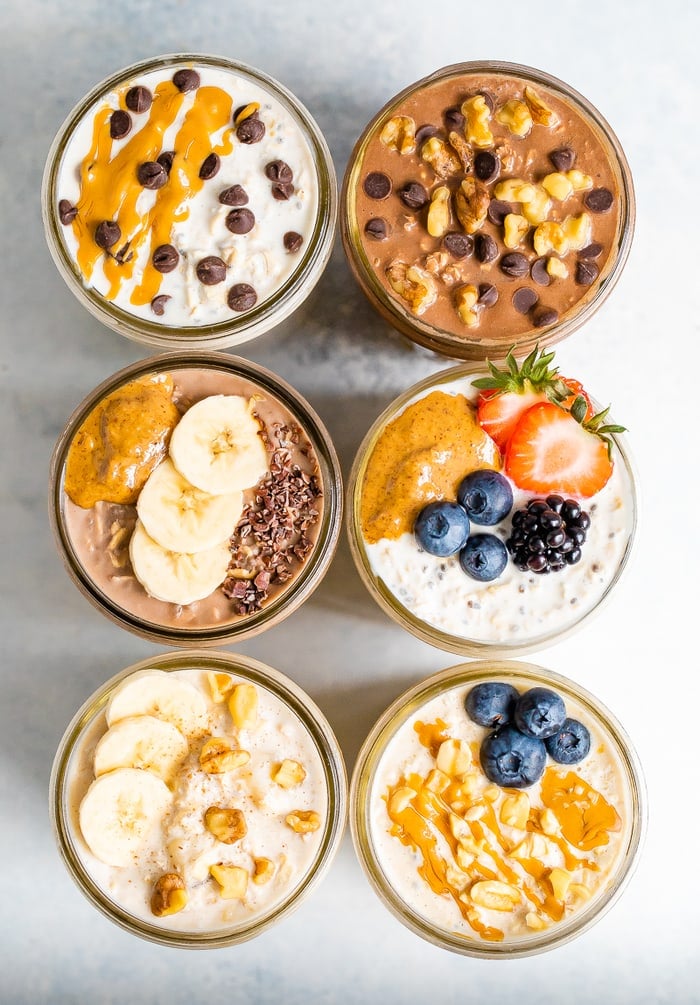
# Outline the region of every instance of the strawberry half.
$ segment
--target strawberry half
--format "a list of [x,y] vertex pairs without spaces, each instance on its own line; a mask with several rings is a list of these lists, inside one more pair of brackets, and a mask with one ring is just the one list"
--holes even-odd
[[577,396],[570,412],[551,402],[543,402],[535,405],[522,415],[508,443],[505,461],[505,472],[519,488],[539,494],[559,493],[587,498],[593,496],[603,488],[612,474],[613,466],[611,455],[612,444],[607,434],[624,431],[622,426],[603,425],[608,409],[586,422],[587,401],[581,396]]
[[507,369],[500,369],[487,360],[491,376],[477,379],[472,384],[481,391],[477,405],[477,418],[481,426],[499,447],[502,453],[506,450],[508,442],[522,415],[537,403],[550,401],[560,404],[580,392],[578,382],[560,378],[557,369],[549,367],[555,354],[542,352],[536,347],[522,363],[518,364],[510,350],[506,357]]

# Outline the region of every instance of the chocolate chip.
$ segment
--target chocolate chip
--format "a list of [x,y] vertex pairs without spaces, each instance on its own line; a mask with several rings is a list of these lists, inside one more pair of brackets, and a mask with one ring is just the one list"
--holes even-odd
[[293,172],[287,163],[278,159],[270,162],[265,166],[265,174],[268,179],[274,182],[288,183],[293,180]]
[[534,282],[541,286],[550,286],[551,278],[547,270],[547,258],[538,258],[533,263],[531,269],[531,276]]
[[68,200],[64,199],[59,201],[58,208],[59,219],[62,225],[66,225],[70,224],[75,219],[78,214],[77,208]]
[[265,134],[266,130],[264,123],[256,116],[250,116],[239,123],[236,129],[236,135],[240,142],[248,145],[256,143],[261,141]]
[[125,96],[125,103],[128,109],[137,114],[141,114],[147,111],[150,107],[152,103],[152,94],[150,90],[144,86],[140,85],[136,85],[129,89]]
[[161,317],[164,313],[166,304],[171,298],[169,295],[161,294],[152,299],[150,306],[154,314]]
[[601,243],[594,242],[582,249],[578,253],[578,257],[582,259],[589,260],[597,259],[603,253],[603,247]]
[[458,132],[463,129],[466,121],[465,117],[458,106],[453,106],[446,109],[443,115],[445,125],[448,131],[456,131]]
[[483,97],[486,104],[488,108],[490,113],[493,114],[495,110],[495,101],[493,97],[490,92],[483,90],[477,92],[477,94]]
[[538,302],[539,298],[535,291],[528,287],[521,287],[512,295],[512,302],[515,309],[522,314],[527,314],[530,309]]
[[365,234],[369,237],[377,241],[382,241],[388,238],[389,232],[387,221],[382,218],[371,218],[365,225]]
[[510,203],[500,200],[493,199],[490,203],[487,211],[487,215],[490,222],[497,226],[502,226],[505,218],[509,214],[513,213],[513,208]]
[[479,294],[477,302],[483,306],[488,307],[495,305],[499,298],[498,290],[493,284],[483,283],[479,285],[478,290]]
[[609,211],[613,204],[613,196],[609,189],[602,187],[589,190],[584,197],[584,203],[588,209],[595,213],[605,213]]
[[493,181],[499,176],[501,167],[500,160],[495,154],[489,151],[480,151],[476,156],[474,162],[474,172],[481,181],[487,183]]
[[286,201],[292,196],[295,190],[293,184],[289,182],[275,182],[271,187],[271,193],[274,199],[281,201]]
[[162,166],[168,175],[170,174],[175,155],[175,151],[165,151],[159,155],[156,162]]
[[219,156],[213,152],[206,157],[201,166],[199,172],[200,179],[205,180],[209,180],[215,176],[220,169],[221,164]]
[[480,263],[488,263],[494,261],[498,256],[498,247],[496,241],[491,235],[480,233],[475,236],[474,243],[475,256]]
[[161,188],[168,182],[168,172],[162,164],[156,161],[148,161],[139,165],[137,169],[137,177],[140,184],[145,188],[152,190],[156,190]]
[[184,93],[197,89],[200,84],[200,77],[198,73],[191,69],[184,68],[177,71],[172,78],[174,83],[178,90]]
[[113,256],[116,261],[120,264],[122,264],[126,261],[130,261],[134,256],[134,252],[129,252],[131,241],[127,241]]
[[527,274],[529,270],[529,264],[527,258],[522,254],[518,252],[510,252],[502,256],[500,263],[500,267],[502,272],[507,276],[513,278],[519,278]]
[[416,131],[415,137],[417,148],[420,149],[427,140],[439,134],[439,129],[435,126],[431,124],[422,124]]
[[552,308],[543,307],[534,313],[533,318],[533,322],[534,326],[539,328],[546,327],[555,323],[559,317],[558,312]]
[[225,224],[228,230],[235,234],[241,235],[249,233],[253,228],[255,224],[255,217],[253,212],[246,208],[237,208],[231,210],[226,217]]
[[283,243],[286,250],[290,253],[295,253],[301,248],[303,241],[302,235],[293,231],[289,231],[284,234]]
[[575,281],[578,285],[589,286],[594,283],[598,277],[599,273],[598,267],[592,262],[581,260],[577,262],[575,272]]
[[244,188],[239,183],[223,190],[218,197],[218,201],[223,205],[239,207],[248,203],[249,199],[248,195]]
[[385,174],[381,172],[371,172],[365,178],[363,184],[364,191],[370,198],[380,200],[386,198],[390,193],[392,189],[392,183],[389,177]]
[[110,117],[110,135],[112,139],[120,139],[124,137],[131,131],[132,125],[131,117],[128,112],[121,110],[115,110]]
[[95,233],[95,243],[101,248],[106,250],[114,246],[121,239],[121,230],[118,224],[113,221],[102,221],[97,227]]
[[576,159],[576,153],[571,147],[562,147],[550,152],[548,156],[555,169],[560,172],[564,172],[572,169]]
[[169,273],[175,269],[179,260],[179,254],[175,247],[169,244],[164,244],[155,249],[152,256],[152,263],[155,269],[161,273]]
[[[237,121],[240,115],[248,108],[250,103],[248,103],[237,106],[233,114],[233,121],[234,125],[237,124]],[[253,118],[259,118],[259,112],[257,108],[252,111],[248,117]]]
[[399,191],[399,197],[406,207],[414,210],[419,209],[428,203],[430,197],[424,186],[418,182],[410,181],[403,186]]
[[196,267],[196,273],[198,278],[201,283],[207,286],[212,286],[224,281],[226,277],[226,265],[222,259],[216,256],[207,256],[199,261]]
[[457,232],[449,232],[443,236],[442,242],[443,246],[455,259],[461,259],[469,257],[473,254],[474,248],[474,241],[471,236]]
[[240,283],[233,286],[229,291],[227,298],[228,305],[233,311],[240,312],[245,311],[253,307],[257,300],[257,295],[253,287],[245,283]]

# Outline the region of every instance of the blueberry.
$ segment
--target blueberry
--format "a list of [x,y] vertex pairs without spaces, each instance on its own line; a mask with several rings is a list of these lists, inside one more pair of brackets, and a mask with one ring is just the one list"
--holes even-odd
[[460,550],[467,540],[470,528],[469,519],[463,507],[454,502],[441,501],[428,504],[419,514],[414,525],[414,532],[419,545],[430,554],[441,557],[449,556]]
[[463,479],[459,486],[457,496],[458,502],[464,507],[472,522],[481,525],[495,525],[507,516],[513,505],[513,493],[509,482],[502,474],[489,469],[479,469],[472,472]]
[[505,569],[508,559],[508,553],[505,545],[501,539],[491,534],[477,534],[469,537],[465,545],[460,552],[459,561],[463,570],[474,579],[486,582],[496,579]]
[[516,789],[525,788],[535,783],[542,775],[546,761],[546,750],[543,741],[525,735],[511,725],[504,725],[483,739],[480,750],[480,759],[483,770],[489,780],[501,786]]
[[467,695],[465,701],[465,709],[470,719],[480,725],[491,728],[509,723],[511,721],[514,707],[520,693],[511,685],[503,682],[491,682],[487,681],[476,685]]
[[557,733],[562,727],[566,718],[566,712],[564,703],[560,696],[545,687],[535,687],[523,693],[516,704],[514,715],[515,726],[527,736],[543,740]]
[[583,760],[590,751],[590,734],[587,728],[579,721],[571,718],[566,718],[561,729],[555,734],[549,737],[545,741],[546,750],[557,763],[564,764],[575,764]]

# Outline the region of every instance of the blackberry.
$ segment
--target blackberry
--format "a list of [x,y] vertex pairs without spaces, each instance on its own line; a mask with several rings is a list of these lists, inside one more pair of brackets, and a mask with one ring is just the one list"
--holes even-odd
[[525,507],[513,512],[511,536],[506,540],[506,546],[516,566],[523,572],[531,572],[541,575],[559,571],[578,562],[582,556],[581,548],[586,539],[586,534],[591,522],[589,514],[582,510],[578,502],[554,495],[544,498],[532,498]]

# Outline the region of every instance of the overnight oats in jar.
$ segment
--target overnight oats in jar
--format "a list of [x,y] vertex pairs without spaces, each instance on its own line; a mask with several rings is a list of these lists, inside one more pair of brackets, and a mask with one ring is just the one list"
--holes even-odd
[[463,656],[523,654],[562,638],[600,608],[621,576],[631,551],[637,520],[636,484],[621,430],[593,401],[578,379],[560,375],[552,354],[536,349],[520,364],[509,354],[505,366],[479,370],[474,363],[458,366],[423,380],[396,399],[376,421],[359,448],[349,480],[347,508],[350,545],[357,569],[371,595],[389,616],[422,640]]
[[57,546],[72,579],[97,608],[118,624],[143,637],[176,645],[210,644],[255,635],[286,617],[309,596],[324,576],[338,541],[342,508],[340,468],[329,434],[306,401],[281,379],[261,367],[235,357],[191,352],[153,357],[123,369],[103,383],[75,410],[53,452],[50,480],[50,513]]
[[550,346],[575,330],[597,310],[614,285],[627,259],[634,226],[635,206],[632,182],[627,160],[610,126],[587,100],[562,81],[531,67],[485,60],[445,67],[394,96],[365,128],[350,159],[341,196],[341,228],[346,255],[360,287],[383,317],[411,340],[447,356],[465,359],[502,358],[514,343],[517,355],[525,355],[537,343]]
[[359,754],[351,785],[350,819],[355,847],[369,881],[387,907],[411,930],[442,948],[466,955],[497,958],[531,955],[559,946],[591,927],[620,895],[637,861],[646,821],[644,782],[635,753],[621,726],[598,700],[575,683],[532,664],[504,661],[476,661],[437,674],[403,694],[376,723]]
[[49,154],[43,183],[42,206],[47,239],[54,261],[73,292],[98,319],[127,337],[160,348],[220,348],[244,342],[276,325],[300,305],[317,283],[331,253],[336,213],[336,181],[330,152],[315,122],[300,102],[277,81],[246,65],[211,56],[173,54],[133,65],[102,82],[75,108],[59,131]]
[[194,650],[187,654],[164,654],[124,670],[88,699],[65,733],[54,762],[50,790],[52,822],[62,858],[74,880],[93,905],[126,930],[151,941],[186,948],[210,948],[242,942],[257,935],[292,912],[325,874],[338,848],[346,821],[346,778],[341,752],[326,718],[304,692],[282,674],[254,660],[230,654]]

